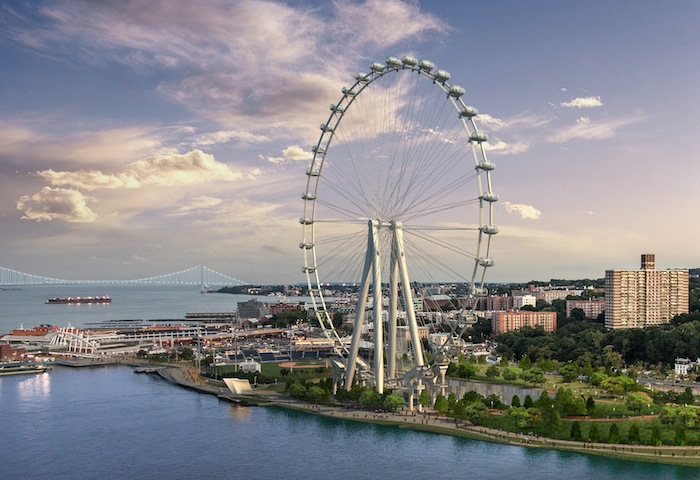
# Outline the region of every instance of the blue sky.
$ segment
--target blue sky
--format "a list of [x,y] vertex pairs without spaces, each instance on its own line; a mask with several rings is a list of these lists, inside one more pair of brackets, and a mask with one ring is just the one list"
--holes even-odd
[[700,3],[688,1],[583,1],[400,2],[395,0],[319,2],[213,1],[90,1],[0,2],[0,266],[41,275],[88,279],[135,278],[171,272],[201,264],[252,283],[302,282],[299,219],[311,147],[319,138],[318,126],[357,72],[390,55],[424,58],[451,72],[453,83],[465,86],[468,102],[480,109],[480,127],[490,135],[489,158],[497,164],[493,179],[499,198],[496,221],[500,229],[491,252],[497,264],[489,271],[489,281],[516,281],[602,277],[608,268],[638,268],[640,253],[656,253],[657,268],[698,268],[700,166],[697,133],[700,123],[700,38],[697,34]]

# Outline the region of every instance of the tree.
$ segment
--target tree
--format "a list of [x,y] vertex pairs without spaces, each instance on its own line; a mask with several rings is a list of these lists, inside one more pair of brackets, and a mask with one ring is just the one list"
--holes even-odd
[[306,394],[306,388],[302,385],[298,383],[294,383],[289,386],[287,393],[291,396],[295,398],[304,398]]
[[594,415],[596,406],[593,397],[589,396],[586,401],[586,411],[587,415],[591,416]]
[[627,395],[626,404],[627,408],[639,414],[641,412],[645,405],[649,403],[649,398],[642,394],[632,392]]
[[516,407],[520,407],[521,405],[518,395],[514,395],[512,398],[511,402],[511,406]]
[[362,393],[359,399],[359,403],[364,406],[369,407],[379,405],[381,401],[380,395],[374,390],[370,388],[366,388]]
[[521,377],[524,381],[533,385],[543,384],[545,382],[545,378],[544,373],[538,367],[534,367],[530,369],[523,372]]
[[676,426],[674,440],[675,445],[681,446],[685,446],[687,444],[686,433],[686,429],[682,423],[678,423]]
[[527,396],[526,394],[524,401],[523,406],[529,409],[530,408],[534,407],[534,403],[531,396],[528,394]]
[[631,390],[635,387],[636,383],[634,380],[629,377],[625,376],[615,376],[613,377],[609,377],[601,382],[600,387],[607,391],[609,393],[613,395],[621,395],[626,392]]
[[436,398],[434,405],[434,409],[439,412],[443,413],[447,413],[447,412],[449,408],[448,402],[445,396],[440,394]]
[[400,407],[404,406],[406,402],[402,396],[395,394],[388,394],[384,400],[383,405],[386,410],[393,412],[397,410]]
[[593,386],[600,386],[603,381],[608,377],[605,373],[598,371],[593,371],[588,377],[588,383]]
[[430,400],[431,402],[430,396],[427,391],[428,390],[422,390],[419,397],[419,404],[424,407],[426,407],[430,405]]
[[563,424],[560,413],[556,410],[554,410],[549,417],[548,427],[549,427],[550,432],[554,433],[553,432],[561,428]]
[[639,428],[637,424],[634,424],[630,426],[628,433],[628,442],[631,444],[639,444],[641,440],[640,436],[640,432]]
[[598,424],[594,422],[590,425],[589,429],[588,438],[590,442],[595,443],[599,442],[600,438]]
[[528,370],[532,365],[530,358],[526,355],[520,359],[519,365],[522,370]]
[[607,443],[620,443],[620,439],[619,428],[616,423],[613,423],[610,427],[608,435]]
[[691,387],[686,387],[683,393],[678,396],[677,402],[678,404],[693,405],[695,402],[695,397],[693,394]]
[[[476,365],[472,363],[461,363],[458,367],[458,376],[461,378],[465,378],[470,379],[476,375],[477,369]],[[469,357],[472,358],[474,357]]]
[[447,399],[448,405],[449,410],[454,410],[455,406],[456,406],[457,400],[455,394],[451,391],[448,395]]
[[655,423],[652,429],[651,435],[650,444],[654,446],[658,446],[661,445],[661,436],[660,429],[659,425]]
[[558,372],[562,377],[562,378],[565,383],[569,383],[575,381],[579,374],[579,367],[577,363],[568,363],[559,368]]
[[483,403],[479,402],[474,402],[466,405],[464,409],[464,415],[471,423],[477,424],[483,419],[489,415],[487,407]]
[[491,365],[486,369],[485,373],[488,378],[492,379],[498,377],[500,372],[499,371],[498,367],[494,366],[495,365]]
[[523,407],[511,407],[507,410],[506,415],[514,420],[516,428],[520,429],[526,427],[528,423],[529,416],[527,410]]
[[526,408],[528,415],[528,425],[533,426],[538,425],[543,422],[543,418],[542,413],[539,409],[532,407]]
[[570,435],[570,439],[574,441],[581,441],[582,437],[581,430],[579,422],[574,421],[571,426]]
[[306,393],[307,398],[313,403],[317,403],[321,400],[326,396],[326,391],[322,388],[315,385],[311,385],[308,389]]
[[502,372],[502,376],[504,380],[508,381],[512,381],[517,380],[518,376],[518,374],[515,368],[509,367],[505,367]]

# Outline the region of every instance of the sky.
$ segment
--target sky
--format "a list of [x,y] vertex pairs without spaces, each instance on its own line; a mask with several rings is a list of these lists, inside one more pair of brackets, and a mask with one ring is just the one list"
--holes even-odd
[[466,90],[465,101],[479,109],[479,128],[489,134],[488,156],[497,166],[493,173],[494,190],[499,194],[495,222],[500,227],[490,252],[495,261],[486,280],[500,282],[603,277],[606,269],[637,269],[641,253],[655,253],[657,268],[700,268],[700,150],[697,133],[700,129],[700,37],[697,33],[700,2],[635,0],[402,2],[397,0],[277,1],[84,0],[0,2],[0,266],[43,276],[76,279],[131,279],[170,273],[201,264],[249,283],[303,283],[300,220],[312,145],[319,140],[319,126],[357,73],[392,55],[429,59]]

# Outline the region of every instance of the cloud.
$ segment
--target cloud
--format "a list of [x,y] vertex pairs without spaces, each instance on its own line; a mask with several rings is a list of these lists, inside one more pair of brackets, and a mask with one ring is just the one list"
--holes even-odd
[[573,99],[568,102],[561,102],[560,106],[564,108],[587,108],[598,107],[603,106],[600,96],[578,97]]
[[[102,66],[105,62],[117,62],[142,75],[164,72],[168,80],[159,83],[158,92],[223,127],[220,131],[201,136],[200,146],[229,141],[259,142],[274,130],[277,138],[313,141],[308,118],[322,118],[325,106],[339,96],[341,86],[357,68],[355,61],[375,52],[383,52],[410,39],[411,43],[449,32],[449,27],[435,15],[422,11],[418,3],[394,0],[338,1],[323,9],[303,5],[291,6],[282,2],[245,0],[230,2],[220,0],[207,3],[206,8],[191,2],[156,0],[145,2],[102,2],[97,5],[87,0],[75,0],[71,2],[48,3],[32,11],[25,9],[17,14],[27,19],[12,22],[3,33],[6,38],[43,53],[70,55],[75,61]],[[42,24],[28,35],[26,25]]]
[[574,139],[598,140],[611,138],[616,134],[619,129],[645,120],[645,116],[636,115],[634,116],[624,117],[595,122],[588,117],[581,117],[577,119],[576,124],[561,128],[553,134],[547,137],[547,141],[551,143],[564,143]]
[[482,124],[487,127],[496,130],[501,127],[505,126],[505,122],[501,119],[488,114],[482,114],[484,113],[478,115],[477,119],[479,124]]
[[228,143],[232,140],[236,140],[246,143],[260,143],[267,142],[271,139],[265,135],[255,134],[248,132],[237,130],[227,130],[208,133],[197,137],[195,141],[197,145],[205,146]]
[[73,223],[88,223],[93,222],[98,218],[87,205],[87,198],[79,191],[70,189],[44,187],[41,191],[31,196],[27,195],[20,197],[17,201],[17,209],[23,211],[23,219],[35,220],[39,222],[43,221],[60,220]]
[[186,204],[181,206],[169,215],[174,216],[183,216],[195,214],[201,214],[207,211],[209,211],[218,207],[223,204],[223,199],[209,196],[198,196]]
[[114,174],[106,173],[96,170],[56,171],[52,169],[37,172],[37,175],[54,186],[69,186],[89,191],[100,189],[135,189],[147,187],[168,187],[192,185],[209,181],[233,181],[242,178],[241,172],[234,171],[224,164],[216,161],[214,156],[196,149],[184,154],[162,154],[142,159],[127,165],[123,171]]
[[288,147],[282,152],[285,159],[297,161],[307,161],[313,159],[313,153],[305,151],[303,148],[297,145],[293,145]]
[[537,220],[541,217],[541,212],[533,206],[524,204],[514,204],[506,200],[503,204],[506,210],[510,214],[518,214],[523,219]]
[[301,147],[297,145],[292,145],[282,150],[282,156],[270,156],[258,155],[258,158],[274,164],[280,164],[289,161],[310,161],[313,157],[313,153],[306,151]]
[[490,153],[500,155],[511,155],[523,153],[529,150],[530,145],[524,142],[507,143],[499,139],[492,142],[485,143],[484,146],[485,150]]

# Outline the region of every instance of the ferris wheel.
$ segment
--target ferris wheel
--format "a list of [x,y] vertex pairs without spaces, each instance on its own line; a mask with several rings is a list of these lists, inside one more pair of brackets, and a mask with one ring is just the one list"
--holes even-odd
[[[318,322],[335,347],[334,368],[336,385],[349,390],[355,382],[372,385],[380,392],[412,386],[416,394],[430,381],[444,390],[445,363],[464,329],[473,322],[476,299],[487,294],[484,282],[486,270],[495,263],[490,256],[491,239],[499,230],[492,220],[498,195],[492,190],[491,173],[496,166],[486,156],[487,135],[477,129],[477,109],[464,103],[465,88],[450,83],[450,74],[426,59],[388,57],[385,63],[372,63],[369,73],[358,73],[352,86],[343,88],[339,102],[330,106],[331,113],[321,129],[308,170],[302,218],[303,236],[301,244],[310,298]],[[426,334],[433,332],[441,339],[426,352]]]

